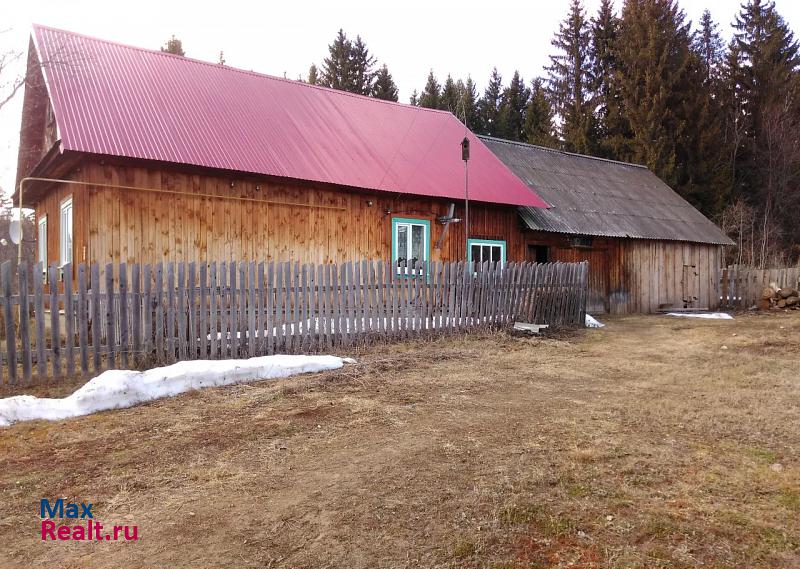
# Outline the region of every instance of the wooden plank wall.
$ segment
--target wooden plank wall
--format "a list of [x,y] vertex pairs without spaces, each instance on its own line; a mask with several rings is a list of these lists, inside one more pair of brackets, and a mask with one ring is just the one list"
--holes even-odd
[[0,266],[0,375],[6,383],[31,382],[34,375],[39,379],[68,377],[117,368],[142,368],[181,360],[243,358],[276,353],[312,353],[421,336],[508,325],[516,320],[559,327],[584,325],[588,270],[587,263],[508,263],[503,265],[436,262],[401,268],[387,261],[363,261],[326,265],[273,262],[190,263],[147,265],[107,265],[102,276],[99,265],[77,266],[78,284],[74,291],[68,278],[59,288],[59,268],[53,263],[47,272],[49,292],[43,290],[43,266],[22,264],[18,274],[13,274],[10,261]]
[[[526,244],[549,246],[552,260],[565,262],[590,261],[589,275],[591,306],[597,308],[597,298],[606,297],[605,311],[613,314],[654,313],[666,306],[677,308],[689,307],[715,309],[719,306],[719,284],[721,260],[721,246],[706,244],[638,239],[594,238],[591,248],[575,248],[570,243],[569,236],[537,232],[526,232]],[[607,271],[607,275],[597,275],[596,271]],[[684,275],[684,265],[688,269]]]
[[[436,219],[447,214],[451,200],[418,198],[365,192],[256,178],[244,179],[181,169],[144,162],[107,163],[89,159],[69,175],[70,179],[168,191],[220,196],[216,198],[81,186],[57,186],[36,207],[37,215],[48,214],[48,259],[58,260],[58,204],[67,195],[74,195],[74,262],[117,263],[199,262],[203,260],[286,260],[325,263],[368,258],[391,258],[391,219],[396,216],[430,221],[430,261],[448,261],[465,259],[464,223],[451,224],[441,250],[434,247],[444,228]],[[470,203],[471,237],[507,241],[507,261],[524,261],[524,245],[515,207]],[[463,204],[456,204],[456,217],[463,218]],[[287,202],[304,206],[285,206],[267,202]],[[221,198],[246,198],[257,202]]]

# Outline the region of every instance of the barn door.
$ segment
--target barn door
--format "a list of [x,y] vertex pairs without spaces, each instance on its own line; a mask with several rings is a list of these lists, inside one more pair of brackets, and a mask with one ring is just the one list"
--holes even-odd
[[688,308],[695,307],[697,303],[699,294],[700,275],[695,264],[683,264],[682,287],[683,299],[684,307]]

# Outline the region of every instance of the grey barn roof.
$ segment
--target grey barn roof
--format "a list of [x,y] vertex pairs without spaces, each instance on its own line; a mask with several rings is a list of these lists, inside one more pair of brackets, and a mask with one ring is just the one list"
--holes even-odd
[[644,166],[569,153],[522,143],[481,136],[485,144],[524,182],[552,207],[548,209],[520,207],[520,214],[527,227],[533,230],[584,235],[682,241],[725,245],[733,243],[721,230]]

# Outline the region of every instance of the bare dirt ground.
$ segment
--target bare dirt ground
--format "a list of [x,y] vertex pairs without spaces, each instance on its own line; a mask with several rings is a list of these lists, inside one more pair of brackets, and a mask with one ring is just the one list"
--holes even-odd
[[[550,339],[513,338],[503,333],[394,345],[359,354],[359,363],[338,371],[249,386],[205,390],[134,408],[57,423],[27,423],[0,430],[0,565],[12,567],[475,567],[501,569],[532,567],[800,567],[800,317],[796,315],[739,316],[735,321],[697,321],[654,316],[608,319],[608,327]],[[41,542],[37,503],[42,497],[94,502],[94,516],[104,523],[138,524],[140,541],[100,543]]]

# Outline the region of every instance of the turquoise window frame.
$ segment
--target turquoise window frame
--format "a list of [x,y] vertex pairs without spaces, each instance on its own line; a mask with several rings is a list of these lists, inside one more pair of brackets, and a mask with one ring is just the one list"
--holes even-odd
[[[428,262],[430,258],[431,235],[430,224],[429,220],[413,218],[392,217],[392,250],[391,252],[393,265],[396,267],[395,273],[402,276],[421,276],[406,273],[401,274],[396,266],[398,255],[397,228],[398,224],[404,224],[421,225],[425,227],[424,236],[424,243],[423,250],[425,257],[423,263]],[[421,270],[424,274],[425,269]]]
[[472,245],[483,245],[500,246],[501,250],[501,259],[500,263],[502,267],[507,261],[507,244],[505,240],[472,239],[468,239],[467,245],[468,249],[468,261],[473,263],[472,252]]

